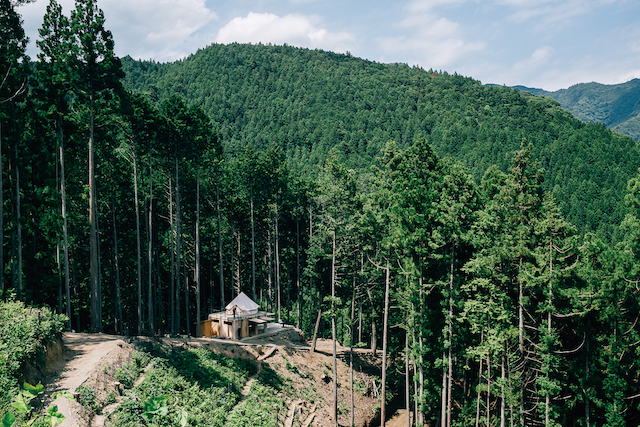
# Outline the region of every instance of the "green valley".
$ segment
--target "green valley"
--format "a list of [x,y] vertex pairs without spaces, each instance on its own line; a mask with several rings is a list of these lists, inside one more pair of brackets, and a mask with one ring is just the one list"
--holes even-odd
[[[111,418],[118,425],[244,425],[255,419],[267,426],[291,407],[293,421],[299,394],[308,395],[297,418],[325,426],[347,425],[357,412],[350,398],[358,390],[361,404],[384,423],[398,407],[413,414],[416,426],[622,426],[640,424],[640,321],[640,152],[635,140],[599,123],[585,123],[552,99],[510,87],[490,86],[456,73],[368,61],[344,54],[274,45],[214,44],[172,64],[116,57],[110,26],[95,0],[77,0],[71,11],[50,0],[39,34],[37,58],[30,58],[15,1],[0,0],[0,76],[0,297],[10,309],[1,327],[0,376],[7,387],[3,411],[19,406],[21,416],[2,414],[5,426],[19,424],[30,410],[25,402],[43,390],[18,389],[21,366],[36,353],[37,342],[65,331],[80,340],[105,333],[149,343],[171,342],[172,347],[153,348],[132,367],[113,370],[130,392]],[[252,325],[272,322],[271,328],[295,327],[299,341],[270,361],[279,374],[263,371],[259,351],[245,363],[231,355],[187,348],[193,336],[203,348],[215,343],[201,323],[234,339],[249,329],[249,317],[237,326],[235,307],[226,306],[241,293],[265,314]],[[354,354],[372,360],[366,378],[351,369]],[[287,377],[298,389],[281,388],[271,380]],[[92,389],[73,390],[92,406]],[[636,105],[626,94],[614,102]],[[312,376],[317,387],[305,389]],[[144,381],[134,381],[145,367]]]

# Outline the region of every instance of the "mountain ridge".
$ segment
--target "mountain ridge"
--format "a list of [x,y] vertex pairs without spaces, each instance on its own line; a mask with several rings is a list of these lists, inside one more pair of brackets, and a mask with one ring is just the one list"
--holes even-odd
[[570,111],[579,119],[585,122],[600,122],[609,128],[631,137],[636,141],[640,140],[640,79],[633,79],[624,83],[610,85],[593,82],[587,83],[580,83],[573,85],[568,88],[555,91],[547,91],[543,89],[520,86],[514,86],[514,88],[532,93],[538,96],[547,96],[559,102],[562,106]]
[[495,165],[507,172],[512,157],[523,141],[534,144],[533,154],[540,167],[545,169],[545,189],[552,193],[565,216],[583,231],[597,231],[611,235],[626,213],[623,201],[627,180],[636,175],[640,153],[633,139],[611,131],[600,124],[580,121],[553,99],[502,86],[490,86],[468,77],[398,64],[382,64],[336,53],[283,46],[232,44],[226,45],[213,44],[180,61],[165,64],[122,58],[126,89],[150,94],[157,101],[179,93],[189,104],[200,105],[212,119],[228,155],[238,155],[248,143],[261,150],[272,143],[282,148],[292,168],[313,176],[333,149],[348,167],[365,172],[373,165],[387,141],[395,141],[400,148],[409,147],[417,136],[425,136],[439,157],[450,157],[464,164],[478,183],[489,166]]

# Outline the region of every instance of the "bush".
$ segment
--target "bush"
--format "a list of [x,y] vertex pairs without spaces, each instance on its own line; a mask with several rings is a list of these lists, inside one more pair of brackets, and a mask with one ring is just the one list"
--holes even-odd
[[81,386],[76,389],[76,392],[79,394],[78,399],[79,403],[84,407],[92,411],[96,411],[98,407],[96,399],[95,391],[92,387],[86,386]]
[[67,320],[66,316],[57,314],[46,308],[37,309],[25,306],[24,302],[10,300],[0,302],[0,414],[8,413],[8,403],[19,393],[19,380],[23,366],[28,362],[37,363],[44,355],[45,345],[60,337]]
[[117,369],[115,375],[116,380],[122,384],[125,389],[130,389],[133,387],[137,373],[133,371],[130,365],[125,365],[122,367]]
[[[247,402],[242,405],[244,411],[230,413],[241,397],[239,392],[249,377],[257,372],[257,364],[252,361],[227,358],[202,348],[184,349],[176,349],[166,352],[156,347],[153,351],[154,357],[145,373],[143,381],[128,392],[123,402],[107,421],[107,426],[130,427],[142,425],[164,426],[179,425],[222,427],[246,425],[267,426],[274,426],[274,404],[285,407],[274,389],[255,383]],[[271,370],[263,370],[261,378],[268,377],[267,383],[281,384],[279,377]],[[135,361],[148,355],[135,355],[132,365],[143,366]],[[266,415],[258,414],[264,410]]]

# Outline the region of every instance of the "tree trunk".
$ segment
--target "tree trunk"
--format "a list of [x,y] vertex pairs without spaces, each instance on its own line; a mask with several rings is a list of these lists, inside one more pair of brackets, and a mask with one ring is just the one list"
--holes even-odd
[[[68,228],[66,202],[66,184],[65,175],[64,152],[64,136],[60,117],[58,121],[59,135],[59,147],[61,179],[60,185],[61,191],[61,211],[63,223],[63,243],[64,265],[64,280],[66,303],[66,314],[68,318],[68,329],[71,330],[71,315],[70,296],[69,261],[68,238]],[[2,233],[2,222],[0,219],[0,236]],[[0,265],[2,265],[2,255],[0,255]],[[0,184],[0,194],[3,192]],[[2,203],[2,199],[0,195],[0,203]],[[122,323],[122,318],[120,315],[120,320]],[[0,218],[1,216],[1,209],[0,211]],[[1,239],[0,241],[0,248],[1,246]],[[2,280],[0,276],[0,281]]]
[[486,408],[486,426],[490,426],[490,407],[491,385],[491,372],[490,355],[487,355],[487,385]]
[[117,224],[115,214],[115,198],[112,193],[112,221],[113,228],[114,250],[115,287],[116,289],[116,332],[122,335],[123,333],[123,328],[122,321],[123,323],[121,290],[118,249],[118,245]]
[[350,328],[349,326],[350,340],[350,426],[353,427],[355,422],[354,405],[354,398],[353,381],[354,377],[353,372],[353,343],[354,339],[353,335],[355,312],[356,280],[354,275],[353,282],[353,288],[351,305]]
[[77,277],[77,267],[75,257],[74,259],[70,259],[72,271],[72,277],[73,291],[76,303],[74,312],[76,313],[76,332],[81,330],[80,326],[79,305],[77,282],[78,284]]
[[275,294],[273,291],[273,258],[272,233],[270,223],[267,229],[267,244],[266,265],[268,273],[267,276],[267,285],[268,303],[272,310],[274,306]]
[[[17,300],[23,300],[22,291],[23,293],[22,254],[22,238],[21,215],[20,177],[18,159],[19,159],[17,137],[14,142],[15,164],[15,175],[16,179],[15,186],[16,216],[17,251]],[[14,121],[14,128],[15,126],[15,119]]]
[[175,276],[176,272],[175,265],[175,240],[173,206],[173,189],[171,177],[169,177],[169,214],[170,236],[170,241],[171,263],[170,268],[171,272],[170,277],[170,292],[169,297],[170,299],[171,335],[177,335],[176,324],[176,316],[175,293]]
[[[479,427],[480,413],[481,396],[481,392],[478,390],[477,394],[476,407],[475,427]],[[480,384],[482,380],[483,364],[483,359],[481,356],[479,361],[478,378],[478,384]],[[481,335],[481,344],[482,342],[482,333]]]
[[[299,206],[297,211],[296,209],[296,278],[297,300],[297,328],[300,329],[301,327],[301,317],[302,311],[301,307],[302,303],[302,293],[300,277],[300,238],[299,215]],[[353,318],[352,321],[353,324]]]
[[[552,314],[553,292],[553,236],[551,234],[549,244],[549,274],[547,308],[547,329],[548,339],[550,339],[552,332]],[[545,427],[550,427],[550,396],[548,388],[545,394]],[[551,366],[547,366],[547,380],[551,382],[550,374],[551,372]],[[552,353],[552,348],[547,348],[548,356],[549,358]]]
[[362,297],[359,302],[358,317],[358,343],[362,343],[362,307],[363,309]]
[[281,305],[280,272],[279,249],[279,232],[278,209],[278,205],[276,202],[275,207],[275,234],[274,238],[275,242],[275,281],[277,297],[277,308],[278,322],[282,322],[281,311]]
[[220,206],[219,187],[216,181],[216,197],[217,219],[218,243],[219,267],[220,294],[221,308],[223,311],[225,307],[224,284],[223,261],[222,239],[221,232],[221,211]]
[[250,210],[251,232],[251,243],[252,277],[252,290],[253,300],[255,301],[257,300],[256,287],[256,275],[255,252],[255,234],[254,211],[254,200],[253,187],[251,184],[250,191]]
[[407,414],[407,427],[411,427],[411,413],[410,390],[410,375],[409,352],[409,334],[407,329],[405,336],[405,405]]
[[[440,423],[441,427],[446,427],[447,415],[447,369],[443,362],[442,371],[441,399],[440,406],[441,404],[440,413]],[[443,350],[442,355],[442,361],[444,362],[446,359],[446,350]]]
[[366,288],[367,292],[371,305],[372,312],[371,321],[371,350],[374,356],[376,355],[377,345],[377,326],[375,320],[375,307],[370,288]]
[[[154,313],[155,313],[153,301],[156,301],[153,297],[153,285],[152,281],[153,263],[152,255],[153,239],[153,185],[152,166],[151,147],[149,147],[149,197],[147,241],[148,257],[148,288],[149,310],[149,326],[152,336],[155,336],[156,330],[154,323]],[[159,299],[162,298],[160,293]]]
[[320,307],[318,310],[317,318],[315,324],[314,331],[310,353],[314,353],[315,352],[317,337],[318,332],[321,319],[322,315],[322,310]]
[[196,214],[195,237],[195,270],[194,277],[196,288],[196,332],[195,336],[199,339],[200,335],[201,305],[200,284],[200,238],[199,234],[200,224],[200,171],[198,166],[197,170],[196,189]]
[[584,387],[588,387],[589,381],[589,365],[590,343],[590,319],[591,318],[587,317],[587,327],[585,355],[585,380],[583,389],[585,405],[585,427],[590,427],[590,399],[587,393],[587,391]]
[[501,388],[501,395],[500,418],[500,427],[505,427],[506,422],[506,418],[505,391],[504,386],[506,378],[504,356],[501,359],[501,377],[502,381]]
[[181,271],[181,259],[182,255],[181,250],[181,214],[180,197],[179,174],[179,167],[178,156],[175,154],[175,170],[176,178],[175,187],[176,209],[176,217],[175,221],[176,233],[176,276],[175,278],[176,282],[175,286],[176,324],[177,333],[181,333],[180,299]]
[[94,106],[93,91],[91,87],[90,94],[89,111],[90,115],[89,119],[88,166],[89,206],[90,238],[90,284],[91,306],[91,329],[94,333],[102,330],[100,311],[101,306],[98,259],[97,211],[94,154]]
[[2,121],[0,118],[0,295],[4,295],[4,229],[4,210],[3,187],[3,178],[2,174],[3,170],[2,159]]
[[387,359],[388,328],[389,303],[390,281],[390,271],[389,260],[387,259],[385,283],[384,311],[383,330],[383,342],[382,365],[382,374],[381,413],[381,427],[386,426],[386,381]]
[[336,268],[336,233],[333,229],[332,240],[332,252],[331,275],[332,308],[332,329],[333,351],[332,359],[333,363],[333,400],[332,413],[334,426],[338,427],[338,407],[337,384],[337,366],[336,331],[336,321],[335,304],[334,300],[335,296]]
[[[142,311],[142,277],[141,254],[141,244],[140,221],[137,173],[137,164],[135,146],[133,146],[132,162],[133,166],[134,202],[136,218],[136,245],[137,253],[136,251],[137,261],[137,285],[138,295],[137,293],[138,303],[137,310],[138,318],[137,327],[138,335],[142,335],[143,314]],[[149,306],[151,306],[151,300],[149,300]]]
[[448,339],[449,345],[447,351],[447,363],[448,367],[446,393],[447,391],[446,412],[446,427],[451,427],[452,403],[452,387],[453,365],[452,349],[453,345],[453,322],[454,282],[454,270],[455,246],[452,246],[451,252],[450,269],[449,291],[448,324]]
[[241,256],[241,234],[239,229],[234,226],[233,229],[233,234],[236,248],[235,253],[235,257],[233,261],[234,271],[235,293],[231,296],[234,297],[242,292],[241,285],[241,272],[240,268]]

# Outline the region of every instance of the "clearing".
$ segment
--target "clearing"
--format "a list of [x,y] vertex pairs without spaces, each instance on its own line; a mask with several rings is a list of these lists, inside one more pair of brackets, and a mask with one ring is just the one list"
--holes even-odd
[[[270,328],[267,334],[238,341],[206,338],[162,338],[158,344],[171,347],[202,347],[218,354],[237,359],[250,359],[256,362],[259,373],[265,363],[287,381],[288,389],[285,398],[289,410],[280,417],[280,424],[286,426],[332,426],[330,412],[332,397],[332,384],[330,376],[333,341],[318,339],[315,353],[310,353],[310,347],[297,329],[276,327]],[[123,386],[115,380],[117,370],[131,361],[132,351],[152,339],[146,337],[132,338],[104,334],[64,333],[62,340],[62,351],[53,352],[42,374],[46,390],[43,402],[50,403],[50,394],[56,391],[69,390],[81,398],[88,392],[95,404],[85,408],[77,401],[57,400],[59,411],[66,417],[61,427],[101,427],[122,399]],[[369,426],[379,421],[379,378],[380,360],[367,350],[354,350],[355,426]],[[349,349],[338,345],[339,425],[349,425],[350,418],[349,359]],[[257,374],[248,379],[241,393],[245,397]],[[236,406],[242,405],[245,398],[241,399]]]

